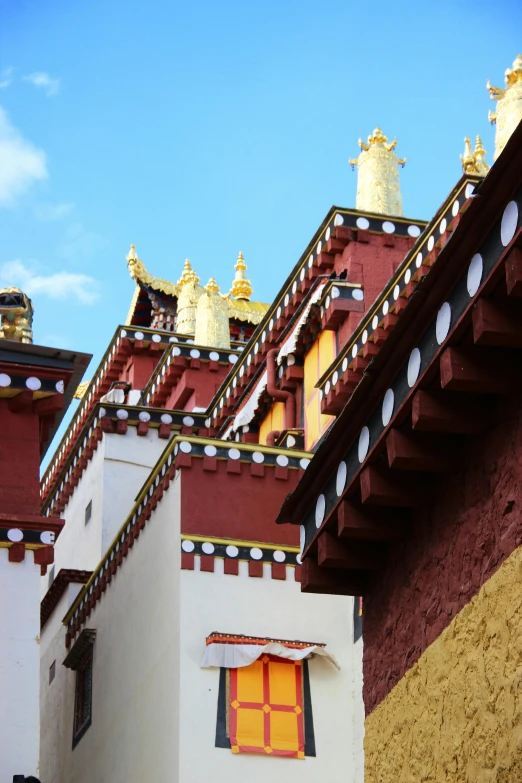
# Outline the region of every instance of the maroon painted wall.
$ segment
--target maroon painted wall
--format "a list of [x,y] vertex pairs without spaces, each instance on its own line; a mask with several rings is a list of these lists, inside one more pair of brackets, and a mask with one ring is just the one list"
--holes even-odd
[[[302,471],[264,466],[264,476],[252,476],[250,463],[232,462],[233,470],[241,469],[241,473],[227,473],[228,461],[211,459],[207,464],[216,466],[216,471],[204,469],[205,460],[193,457],[191,461],[191,467],[181,469],[181,530],[183,534],[203,535],[295,546],[299,545],[299,529],[289,525],[276,525],[274,521],[285,496],[294,489]],[[287,480],[276,478],[276,470],[278,475],[287,476]],[[260,472],[261,466],[253,464],[254,469]]]
[[40,490],[39,473],[40,457],[39,418],[37,413],[33,411],[32,406],[15,413],[9,410],[8,399],[0,399],[0,511],[4,513],[40,515]]
[[363,629],[364,649],[364,701],[367,714],[373,710],[486,581],[522,541],[521,507],[522,491],[522,397],[501,401],[502,421],[486,433],[466,442],[463,454],[461,471],[439,481],[434,509],[421,511],[414,518],[411,532],[406,539],[390,547],[385,570],[379,573],[364,599]]

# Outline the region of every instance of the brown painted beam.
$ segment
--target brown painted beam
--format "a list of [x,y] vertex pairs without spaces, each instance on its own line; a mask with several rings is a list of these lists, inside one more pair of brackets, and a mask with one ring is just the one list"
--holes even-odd
[[470,395],[441,391],[427,391],[419,390],[415,395],[412,402],[412,425],[414,430],[426,432],[464,434],[476,434],[486,429],[488,422],[488,407],[485,403],[484,398],[475,398]]
[[24,412],[32,408],[33,402],[33,392],[30,390],[25,390],[8,399],[8,408],[13,413],[17,413]]
[[449,347],[442,354],[440,360],[440,367],[441,385],[443,389],[476,393],[499,394],[509,394],[520,388],[521,377],[512,356],[508,356],[501,351],[487,348],[461,348]]
[[360,480],[361,499],[363,504],[411,508],[419,507],[431,501],[430,487],[423,477],[410,475],[406,476],[402,473],[388,470],[382,467],[370,466],[361,471]]
[[382,566],[382,558],[376,557],[369,552],[366,542],[351,541],[341,540],[331,533],[327,531],[323,531],[318,537],[317,546],[317,562],[320,567],[362,570],[376,570]]
[[64,405],[64,394],[53,394],[39,399],[34,402],[34,409],[41,417],[49,414],[56,413],[63,409]]
[[338,510],[338,536],[345,539],[375,541],[383,541],[394,540],[402,537],[408,529],[409,511],[399,511],[395,509],[384,509],[365,507],[351,501],[345,500],[340,503]]
[[473,334],[475,344],[482,345],[515,347],[522,348],[522,308],[519,303],[505,299],[497,300],[479,299],[474,308],[472,314]]
[[320,568],[312,556],[304,558],[301,570],[301,591],[307,593],[332,594],[358,596],[363,595],[366,580],[363,574],[339,569],[332,569]]
[[434,472],[438,473],[451,472],[458,468],[459,455],[454,440],[448,437],[444,438],[421,433],[405,432],[392,427],[386,439],[386,444],[389,467],[393,469],[426,472]]
[[514,247],[507,258],[505,263],[506,279],[506,286],[508,295],[514,297],[522,297],[522,248]]

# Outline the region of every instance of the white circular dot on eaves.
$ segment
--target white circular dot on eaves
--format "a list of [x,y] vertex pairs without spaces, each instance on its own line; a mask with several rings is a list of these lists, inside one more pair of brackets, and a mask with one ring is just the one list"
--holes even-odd
[[382,225],[382,228],[385,233],[391,234],[395,232],[395,225],[390,221],[384,221]]
[[420,236],[421,230],[419,226],[414,225],[410,225],[407,230],[409,235],[414,238]]
[[183,424],[186,426],[191,427],[193,426],[195,422],[193,418],[190,416],[185,416],[183,419]]
[[161,417],[161,422],[165,424],[171,424],[173,419],[172,420],[172,416],[169,414],[162,414]]
[[228,545],[226,548],[226,553],[228,557],[234,558],[238,556],[239,552],[239,550],[237,546],[233,545]]
[[231,448],[230,450],[229,448],[228,455],[229,459],[234,460],[239,460],[241,456],[241,455],[239,450],[235,448]]
[[183,551],[187,553],[191,553],[195,550],[195,545],[193,541],[187,540],[183,540],[181,546]]
[[390,387],[386,392],[383,399],[382,410],[382,420],[383,426],[387,426],[392,418],[394,407],[394,392]]
[[420,372],[421,362],[421,356],[419,348],[414,348],[411,353],[409,358],[407,370],[407,379],[409,387],[413,387],[417,380]]
[[150,415],[149,413],[145,411],[141,411],[138,415],[138,417],[141,422],[146,423],[150,420]]
[[300,527],[300,555],[302,556],[305,547],[306,541],[306,531],[305,527],[302,525]]
[[257,452],[253,452],[252,457],[253,462],[257,464],[261,464],[264,462],[265,458],[263,453],[259,452],[255,451]]
[[306,470],[310,463],[310,460],[306,458],[300,458],[300,464],[299,462],[301,469]]
[[436,338],[439,345],[443,343],[449,332],[451,324],[451,307],[449,302],[444,302],[438,312],[436,320]]
[[467,288],[469,296],[472,297],[476,294],[481,284],[483,272],[483,263],[482,256],[477,252],[472,258],[468,268],[467,279]]
[[41,387],[41,382],[38,378],[34,377],[30,377],[26,379],[26,387],[32,391],[36,391],[40,389]]
[[427,248],[430,253],[433,249],[435,244],[435,240],[433,236],[434,235],[430,236],[428,240],[427,247]]
[[505,248],[512,240],[517,228],[518,218],[518,204],[514,201],[510,201],[507,205],[504,211],[501,222],[501,242]]
[[358,458],[360,463],[363,462],[367,455],[370,443],[370,435],[368,427],[364,426],[361,431],[359,438],[358,445]]
[[0,373],[0,387],[4,388],[7,387],[11,384],[11,380],[10,376],[4,373]]
[[211,445],[206,445],[204,448],[204,452],[206,456],[211,457],[212,457],[216,456],[217,452],[217,450],[215,446]]
[[276,562],[281,563],[285,562],[286,558],[286,553],[280,550],[275,550],[273,553],[273,557]]
[[324,519],[326,507],[326,502],[324,494],[321,494],[318,498],[316,503],[315,514],[315,523],[317,528],[320,527]]
[[261,549],[257,547],[254,547],[250,549],[250,553],[251,557],[255,560],[261,560],[263,556],[263,553]]
[[287,456],[285,455],[279,455],[276,457],[276,461],[279,466],[284,467],[288,466],[289,461]]
[[365,230],[369,229],[370,225],[370,223],[368,219],[363,217],[359,217],[356,221],[356,226],[360,229]]
[[23,533],[20,529],[14,528],[13,529],[9,529],[7,533],[7,536],[9,540],[15,543],[19,542],[23,540]]
[[214,545],[210,542],[204,542],[202,545],[202,552],[207,555],[210,555],[214,553],[215,549]]
[[352,298],[356,300],[357,301],[363,301],[364,297],[364,293],[363,289],[359,288],[356,288],[352,289]]
[[186,441],[182,441],[179,445],[180,451],[187,454],[191,452],[192,451],[192,447],[191,443]]
[[346,463],[343,461],[339,464],[336,476],[336,493],[338,497],[340,497],[345,488],[347,472],[347,468]]

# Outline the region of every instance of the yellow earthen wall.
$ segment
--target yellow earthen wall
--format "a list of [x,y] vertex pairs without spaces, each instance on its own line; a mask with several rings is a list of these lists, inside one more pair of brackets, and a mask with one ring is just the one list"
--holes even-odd
[[273,403],[268,412],[260,424],[259,433],[259,444],[266,445],[266,437],[270,432],[275,430],[280,431],[284,429],[284,402],[278,401]]
[[519,547],[461,611],[382,702],[367,718],[365,724],[365,783],[518,783],[522,780],[522,547]]
[[315,386],[318,380],[335,359],[335,335],[333,331],[325,330],[320,333],[305,357],[304,366],[304,391],[305,449],[310,449],[319,439],[326,428],[334,417],[329,415],[321,414],[320,407],[321,402],[319,390]]

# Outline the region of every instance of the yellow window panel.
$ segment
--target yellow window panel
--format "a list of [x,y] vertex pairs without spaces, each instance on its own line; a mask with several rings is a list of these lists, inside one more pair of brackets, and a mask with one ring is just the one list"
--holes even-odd
[[242,702],[250,702],[263,703],[263,662],[259,660],[246,667],[242,667],[237,670],[237,699],[241,705]]
[[236,738],[238,746],[258,747],[260,748],[264,747],[264,711],[257,709],[251,709],[239,708],[237,712],[237,721]]
[[305,357],[304,366],[305,416],[305,449],[310,449],[319,439],[334,417],[326,414],[321,414],[320,405],[321,407],[320,391],[314,386],[333,361],[336,355],[335,338],[335,333],[325,329],[318,337]]
[[295,706],[297,704],[296,697],[296,687],[295,664],[293,665],[271,661],[268,665],[269,671],[269,691],[271,704]]
[[298,716],[293,712],[272,711],[270,714],[270,745],[273,750],[299,751],[298,730]]
[[260,424],[259,435],[259,443],[266,446],[266,440],[268,433],[274,430],[281,431],[284,427],[284,402],[278,401],[273,403],[269,411]]

